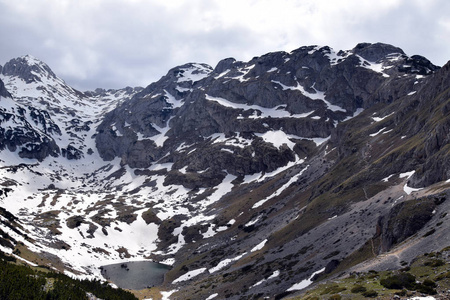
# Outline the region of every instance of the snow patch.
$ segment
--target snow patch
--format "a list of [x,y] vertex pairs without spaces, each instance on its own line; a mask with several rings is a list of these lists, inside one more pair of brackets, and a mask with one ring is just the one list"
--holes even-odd
[[297,174],[296,175],[291,177],[289,181],[286,183],[280,188],[275,192],[269,196],[255,203],[252,207],[253,209],[257,208],[261,206],[268,201],[273,198],[279,196],[282,192],[299,179],[299,178],[303,173],[305,171],[308,169],[309,165],[308,165]]
[[292,291],[301,290],[307,287],[313,283],[312,278],[316,275],[321,273],[325,271],[325,268],[323,268],[313,273],[309,278],[304,280],[299,283],[295,284],[286,291]]
[[218,295],[218,293],[216,293],[209,296],[209,297],[204,300],[211,300],[217,297]]
[[192,81],[192,83],[194,83],[201,80],[209,75],[212,71],[209,67],[208,69],[205,65],[194,63],[191,67],[181,69],[185,72],[180,73],[177,82],[181,82]]
[[250,252],[253,252],[261,250],[264,247],[268,240],[266,239],[264,240],[260,243],[254,247],[252,248]]
[[173,281],[173,284],[176,283],[189,280],[201,274],[207,270],[207,268],[200,268],[198,269],[197,269],[190,271],[179,277]]
[[304,87],[302,86],[297,82],[297,86],[287,86],[278,81],[276,81],[272,80],[272,82],[277,84],[281,86],[283,90],[296,90],[300,91],[303,95],[313,100],[319,100],[323,101],[326,105],[328,109],[334,112],[338,111],[347,112],[346,109],[344,109],[336,105],[331,104],[331,103],[326,100],[325,99],[325,92],[319,91],[312,86],[311,87],[315,92],[316,93],[311,93],[306,91]]
[[389,117],[394,114],[394,112],[392,113],[387,115],[383,117],[372,117],[372,118],[375,122],[379,122]]
[[206,95],[207,100],[216,102],[225,107],[236,109],[240,109],[246,111],[253,110],[256,112],[252,115],[248,117],[252,119],[269,118],[267,117],[276,118],[304,118],[308,116],[314,112],[314,111],[309,112],[301,114],[292,114],[286,110],[276,109],[279,107],[272,108],[268,108],[256,105],[250,105],[237,103],[229,101],[223,98],[210,96],[211,95]]
[[240,259],[245,255],[248,253],[244,253],[242,254],[230,259],[226,259],[218,263],[217,266],[214,267],[209,269],[209,273],[213,273],[225,267],[231,263]]

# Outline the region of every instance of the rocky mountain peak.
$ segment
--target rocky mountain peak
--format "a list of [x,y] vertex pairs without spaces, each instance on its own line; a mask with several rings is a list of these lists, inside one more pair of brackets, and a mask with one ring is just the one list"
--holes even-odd
[[380,43],[359,43],[351,50],[354,54],[359,55],[365,59],[371,62],[376,62],[382,59],[387,57],[388,55],[397,54],[405,55],[404,51],[397,47],[388,44]]
[[188,81],[194,83],[206,77],[213,71],[212,67],[206,64],[200,63],[188,63],[181,66],[171,69],[168,74],[172,74],[176,78],[179,83]]
[[26,55],[21,57],[13,59],[8,62],[3,66],[2,70],[2,74],[6,76],[14,76],[18,77],[22,79],[27,83],[36,82],[40,82],[45,79],[53,79],[57,78],[56,76],[47,64],[30,55]]

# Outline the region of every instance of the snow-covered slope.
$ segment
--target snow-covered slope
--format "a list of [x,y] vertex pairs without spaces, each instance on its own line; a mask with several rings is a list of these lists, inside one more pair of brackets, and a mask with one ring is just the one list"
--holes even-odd
[[[293,287],[334,261],[344,261],[376,235],[378,219],[390,217],[391,209],[400,203],[434,194],[428,187],[434,184],[443,192],[449,167],[445,148],[448,129],[446,116],[448,68],[440,69],[422,57],[405,55],[401,49],[386,44],[360,44],[351,50],[337,52],[328,47],[302,47],[289,53],[273,52],[244,63],[227,58],[213,68],[204,64],[191,63],[172,69],[158,81],[144,88],[86,92],[76,91],[64,83],[42,62],[29,56],[12,60],[3,67],[0,77],[8,93],[0,91],[1,135],[0,170],[1,206],[18,218],[18,232],[5,225],[0,228],[12,238],[0,245],[2,251],[11,253],[19,241],[37,255],[27,257],[37,263],[44,257],[55,266],[68,272],[101,278],[99,267],[110,263],[151,259],[173,265],[163,287],[205,299],[213,294],[236,299],[257,294],[268,296],[295,291]],[[431,122],[423,114],[424,99],[431,99],[428,108],[434,117]],[[444,164],[433,165],[433,157],[439,157]],[[381,253],[394,244],[385,243],[386,248],[372,250]],[[230,293],[230,281],[239,286]],[[422,127],[437,134],[430,137]],[[435,206],[438,214],[443,206]]]

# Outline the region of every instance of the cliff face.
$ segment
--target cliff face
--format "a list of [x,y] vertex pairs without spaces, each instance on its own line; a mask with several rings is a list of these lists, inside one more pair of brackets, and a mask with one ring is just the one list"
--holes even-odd
[[[172,69],[168,74],[108,114],[98,128],[96,144],[101,156],[108,161],[116,157],[132,167],[145,168],[164,157],[163,161],[176,163],[177,169],[185,167],[194,172],[212,167],[217,177],[223,170],[238,177],[261,172],[270,172],[293,160],[296,155],[302,156],[305,140],[324,139],[331,136],[337,123],[353,116],[358,112],[380,103],[388,104],[410,92],[418,75],[425,76],[439,69],[424,58],[406,56],[401,49],[385,44],[359,44],[353,50],[336,52],[327,47],[302,47],[290,53],[279,52],[257,57],[248,62],[239,62],[229,58],[219,62],[215,69],[201,64],[189,64]],[[291,139],[291,147],[277,148],[263,137],[280,134]],[[246,144],[227,145],[228,151],[218,151],[222,146],[216,138],[222,134],[226,139],[245,140]],[[181,145],[197,148],[195,153],[184,151],[178,151]]]
[[[1,69],[0,94],[1,200],[6,210],[16,215],[18,233],[3,241],[12,250],[18,240],[37,253],[43,247],[53,263],[57,260],[72,271],[100,276],[97,263],[121,260],[151,259],[174,265],[161,288],[177,291],[174,297],[205,299],[214,294],[231,299],[277,297],[293,292],[291,287],[324,268],[326,275],[344,271],[355,264],[402,246],[391,266],[399,266],[423,252],[440,250],[439,237],[448,239],[448,182],[450,174],[449,147],[450,76],[449,63],[440,69],[422,56],[410,56],[392,45],[363,43],[350,50],[337,52],[328,47],[306,46],[290,52],[269,53],[246,62],[225,58],[214,68],[204,64],[191,63],[173,68],[158,81],[144,88],[79,92],[64,83],[42,62],[28,56],[12,60]],[[370,267],[384,269],[386,264],[380,263]],[[28,242],[27,231],[35,243]]]
[[[11,97],[9,93],[6,89],[4,85],[3,81],[0,80],[0,96],[3,97]],[[1,68],[0,71],[1,73]]]

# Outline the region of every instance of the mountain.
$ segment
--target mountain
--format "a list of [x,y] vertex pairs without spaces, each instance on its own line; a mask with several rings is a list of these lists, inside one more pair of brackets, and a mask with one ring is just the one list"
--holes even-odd
[[289,52],[274,52],[243,62],[230,58],[220,61],[215,68],[199,63],[189,63],[172,69],[158,81],[144,88],[82,92],[73,89],[54,74],[46,64],[30,56],[13,59],[1,68],[0,85],[1,144],[1,213],[0,251],[19,255],[32,263],[51,266],[61,271],[93,278],[102,278],[99,267],[113,263],[150,259],[173,266],[158,289],[168,291],[177,299],[247,299],[292,297],[314,279],[323,280],[352,272],[401,268],[422,254],[440,250],[448,245],[449,236],[447,222],[450,165],[449,156],[450,64],[438,68],[423,56],[407,56],[398,46],[362,43],[350,50],[337,52],[329,47],[307,46]]

